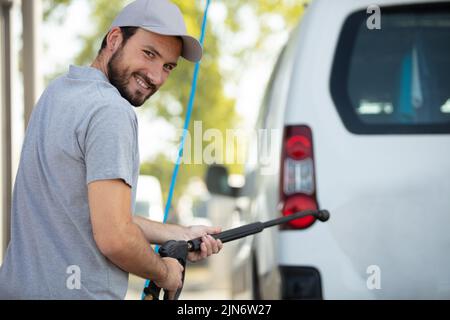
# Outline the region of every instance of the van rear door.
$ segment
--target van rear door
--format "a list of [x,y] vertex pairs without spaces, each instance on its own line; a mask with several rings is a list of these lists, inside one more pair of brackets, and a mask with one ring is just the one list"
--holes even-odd
[[318,116],[322,130],[312,130],[316,137],[319,203],[333,211],[333,221],[330,225],[335,243],[344,251],[356,271],[365,279],[368,266],[377,265],[383,274],[382,289],[373,293],[384,298],[429,298],[450,297],[450,169],[450,5],[446,3],[430,3],[424,4],[381,8],[381,29],[369,29],[366,24],[367,14],[365,10],[353,13],[345,21],[334,58],[330,86],[333,101],[342,123],[331,122],[326,110]]

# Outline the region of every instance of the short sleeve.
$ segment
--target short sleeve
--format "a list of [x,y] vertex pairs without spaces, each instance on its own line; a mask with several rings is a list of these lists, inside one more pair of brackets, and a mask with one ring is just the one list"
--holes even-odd
[[135,149],[137,136],[136,129],[135,117],[119,106],[106,106],[98,109],[92,116],[86,133],[85,146],[86,185],[96,180],[123,179],[131,188],[133,185],[133,162]]

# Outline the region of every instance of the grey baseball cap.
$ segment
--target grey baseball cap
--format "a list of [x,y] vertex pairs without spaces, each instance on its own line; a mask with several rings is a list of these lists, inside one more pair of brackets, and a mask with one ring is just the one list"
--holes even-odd
[[202,56],[202,48],[198,40],[187,34],[185,23],[181,12],[176,5],[167,0],[135,0],[124,8],[118,15],[113,22],[111,28],[118,27],[139,27],[152,32],[163,35],[178,36],[183,40],[183,46],[181,56],[192,62],[196,62],[200,60]]

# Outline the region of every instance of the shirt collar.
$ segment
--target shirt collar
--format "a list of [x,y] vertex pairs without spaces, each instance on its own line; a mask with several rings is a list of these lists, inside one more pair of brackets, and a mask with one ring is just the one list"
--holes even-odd
[[70,65],[68,76],[71,78],[78,79],[86,79],[104,81],[110,83],[109,80],[103,72],[96,68],[92,67],[83,67],[72,65]]

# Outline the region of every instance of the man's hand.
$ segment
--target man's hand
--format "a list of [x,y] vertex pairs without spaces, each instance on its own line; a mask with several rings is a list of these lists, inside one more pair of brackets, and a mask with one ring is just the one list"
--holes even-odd
[[196,262],[206,258],[213,254],[217,254],[223,247],[222,241],[214,239],[211,234],[221,233],[221,228],[217,227],[197,226],[192,226],[187,228],[187,240],[191,240],[200,237],[202,237],[201,251],[193,252],[189,252],[188,256],[188,260],[192,262]]
[[177,290],[182,287],[182,273],[184,269],[181,265],[176,259],[168,257],[161,258],[162,259],[167,269],[167,275],[164,279],[158,280],[154,280],[155,284],[159,287],[166,290],[170,291],[169,298],[172,296],[173,297]]

